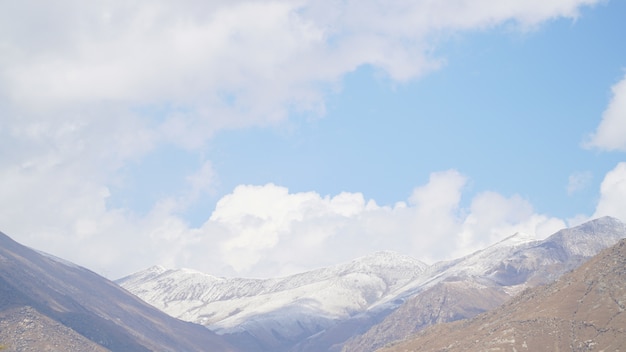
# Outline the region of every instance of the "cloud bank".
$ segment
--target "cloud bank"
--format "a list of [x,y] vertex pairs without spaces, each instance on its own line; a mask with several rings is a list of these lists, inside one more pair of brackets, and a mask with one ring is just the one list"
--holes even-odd
[[[50,216],[63,217],[71,226],[70,236],[65,228],[48,228],[43,237],[37,223],[32,225],[38,244],[79,263],[87,264],[95,270],[108,270],[109,275],[118,276],[157,263],[172,267],[190,267],[221,275],[266,276],[286,275],[300,271],[344,261],[382,249],[391,249],[429,261],[447,259],[476,250],[519,231],[544,237],[566,226],[561,220],[534,213],[531,205],[519,196],[506,197],[493,192],[480,193],[472,199],[468,208],[459,206],[468,179],[455,170],[432,173],[427,183],[414,189],[407,201],[384,207],[358,193],[342,193],[332,196],[323,196],[314,192],[290,193],[286,188],[271,184],[261,186],[241,185],[221,199],[207,221],[198,228],[191,227],[176,212],[179,203],[173,199],[161,201],[146,217],[136,218],[132,213],[109,210],[97,197],[107,197],[105,189],[83,189],[88,199],[78,199],[75,204],[68,204]],[[80,204],[92,204],[81,209]]]
[[307,268],[328,265],[383,249],[391,249],[431,261],[451,258],[485,246],[519,231],[544,237],[565,226],[563,221],[534,213],[531,205],[519,196],[506,197],[492,192],[481,193],[472,199],[470,207],[464,210],[460,205],[467,178],[454,170],[432,173],[427,183],[414,189],[407,202],[400,202],[392,206],[378,206],[374,200],[366,200],[361,193],[343,193],[333,196],[321,196],[315,192],[289,193],[286,188],[270,184],[262,186],[240,186],[221,200],[202,230],[207,234],[222,231],[225,240],[217,245],[218,256],[238,273],[246,275],[270,275],[278,268],[283,268],[282,275],[293,273]]

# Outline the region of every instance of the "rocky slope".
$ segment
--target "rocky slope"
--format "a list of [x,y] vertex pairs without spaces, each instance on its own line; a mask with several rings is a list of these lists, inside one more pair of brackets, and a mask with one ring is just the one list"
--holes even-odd
[[[372,351],[393,341],[402,339],[430,325],[469,318],[500,305],[525,288],[551,282],[563,274],[575,268],[595,254],[612,245],[622,238],[626,237],[626,226],[614,218],[600,218],[576,227],[562,230],[542,241],[523,242],[513,237],[493,246],[461,259],[437,275],[438,280],[434,285],[422,284],[417,286],[425,289],[411,296],[405,304],[374,326],[365,334],[351,338],[343,347],[343,351]],[[506,244],[516,240],[520,243],[512,245]]]
[[109,350],[79,334],[72,329],[40,313],[33,308],[28,306],[10,309],[0,312],[0,350],[7,351],[34,352],[78,351],[91,352],[105,352]]
[[566,274],[554,283],[526,290],[522,294],[498,308],[468,320],[434,326],[419,333],[409,340],[380,350],[385,352],[406,351],[557,351],[617,351],[626,349],[626,246],[626,240],[621,240],[618,244],[602,252],[572,272]]
[[200,326],[175,319],[147,304],[112,282],[86,269],[35,251],[19,244],[0,232],[0,312],[1,322],[0,343],[12,350],[27,351],[31,350],[80,351],[205,351],[209,348],[224,351],[235,350],[220,337]]

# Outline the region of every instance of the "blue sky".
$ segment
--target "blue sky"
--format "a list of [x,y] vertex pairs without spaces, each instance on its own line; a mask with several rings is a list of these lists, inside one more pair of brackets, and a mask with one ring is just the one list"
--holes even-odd
[[539,237],[597,216],[612,215],[626,221],[626,163],[626,49],[622,37],[626,30],[626,2],[610,1],[545,0],[541,3],[514,1],[410,2],[330,2],[256,1],[169,4],[164,2],[66,4],[48,10],[34,3],[3,4],[0,70],[0,114],[2,206],[0,229],[21,242],[84,265],[113,278],[156,264],[191,267],[220,275],[269,276],[284,275],[350,259],[377,250],[393,249],[430,262],[463,255],[522,230]]

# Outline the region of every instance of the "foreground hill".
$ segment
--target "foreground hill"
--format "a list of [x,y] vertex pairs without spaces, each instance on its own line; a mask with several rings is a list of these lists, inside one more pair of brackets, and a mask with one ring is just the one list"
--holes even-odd
[[553,281],[564,273],[575,268],[603,249],[611,246],[626,235],[626,226],[614,218],[601,218],[574,228],[562,230],[542,241],[536,241],[523,234],[517,234],[487,248],[465,257],[428,266],[417,260],[391,252],[381,252],[343,264],[277,279],[220,278],[187,269],[171,270],[154,267],[116,281],[121,285],[148,302],[178,318],[205,325],[247,351],[341,351],[372,351],[433,324],[468,318],[496,307],[526,288]]
[[86,269],[47,255],[39,253],[14,241],[0,232],[0,346],[10,351],[139,351],[205,351],[210,350],[229,351],[234,350],[218,336],[200,326],[175,319],[147,304],[112,282]]
[[557,281],[548,285],[526,290],[519,296],[495,310],[479,315],[472,319],[448,324],[437,325],[423,331],[409,340],[380,350],[385,352],[414,351],[575,351],[626,351],[626,240],[621,240],[618,244],[602,252],[574,271],[564,275]]

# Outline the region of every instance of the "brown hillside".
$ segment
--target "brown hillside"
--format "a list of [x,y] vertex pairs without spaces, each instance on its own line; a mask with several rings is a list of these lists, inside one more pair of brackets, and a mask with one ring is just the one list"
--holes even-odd
[[602,252],[574,271],[565,275],[555,283],[545,286],[527,290],[510,302],[490,312],[482,314],[470,320],[434,326],[419,333],[409,340],[381,350],[385,352],[404,351],[555,351],[626,351],[626,316],[623,312],[626,308],[626,238],[614,246]]

